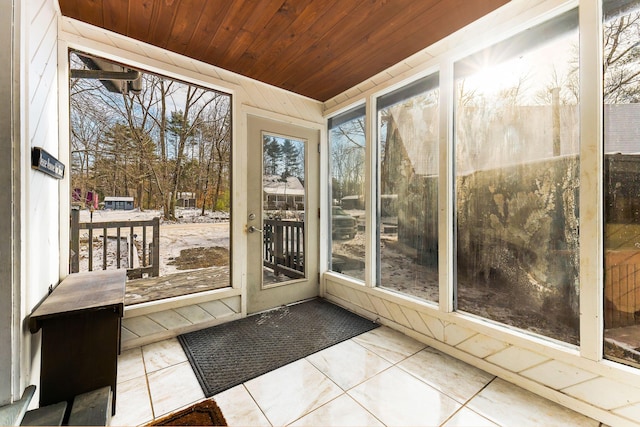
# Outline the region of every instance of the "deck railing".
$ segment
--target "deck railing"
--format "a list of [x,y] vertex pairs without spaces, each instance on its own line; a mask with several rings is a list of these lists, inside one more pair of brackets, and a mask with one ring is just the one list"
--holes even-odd
[[[154,218],[150,220],[114,221],[104,222],[79,222],[79,210],[71,209],[70,273],[80,272],[80,230],[87,230],[88,238],[87,242],[88,254],[88,270],[114,268],[107,259],[115,257],[115,269],[126,268],[129,279],[144,277],[143,274],[153,277],[159,276],[159,218]],[[96,266],[94,260],[94,245],[96,241],[102,243],[102,253],[100,265]],[[113,249],[115,244],[115,254],[110,254],[109,249]],[[116,242],[109,242],[114,238]],[[97,237],[94,231],[98,231]],[[123,254],[127,254],[124,260]]]
[[632,250],[619,250],[617,251],[607,251],[605,259],[605,284],[604,288],[605,308],[604,312],[607,328],[616,328],[640,324],[640,251]]
[[305,278],[304,253],[304,221],[289,221],[268,219],[263,222],[264,232],[263,264],[266,267],[273,269],[275,275],[283,274],[288,277],[293,278]]

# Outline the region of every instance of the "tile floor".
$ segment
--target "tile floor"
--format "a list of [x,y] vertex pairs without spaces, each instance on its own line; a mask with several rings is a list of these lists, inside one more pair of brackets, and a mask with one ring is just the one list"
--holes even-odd
[[[214,396],[230,426],[395,426],[400,425],[423,426],[600,426],[597,422],[528,392],[388,328],[381,327],[297,361]],[[165,341],[125,351],[119,358],[118,373],[117,411],[110,425],[141,425],[204,399],[203,393],[177,339]]]

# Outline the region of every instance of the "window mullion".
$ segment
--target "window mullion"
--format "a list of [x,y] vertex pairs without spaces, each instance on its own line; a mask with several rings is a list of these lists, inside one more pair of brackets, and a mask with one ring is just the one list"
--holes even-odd
[[455,286],[454,280],[455,274],[454,213],[455,215],[454,202],[453,135],[453,104],[452,100],[454,92],[453,65],[452,61],[446,59],[441,63],[440,76],[440,97],[439,102],[440,106],[439,127],[439,172],[438,207],[438,242],[439,284],[439,309],[444,312],[451,312],[455,310],[454,298]]
[[376,106],[375,99],[369,97],[366,102],[365,131],[366,148],[365,155],[365,213],[367,224],[366,223],[365,248],[365,285],[369,287],[373,287],[377,286],[379,278],[378,251],[377,238],[379,227],[379,199],[377,192],[379,180],[378,171],[378,135],[376,115]]
[[583,357],[597,361],[602,359],[603,335],[603,240],[603,199],[602,195],[603,167],[603,66],[602,17],[601,2],[581,1],[579,9],[580,33],[580,184],[580,199],[579,203],[580,217],[580,306],[581,310],[580,323],[580,350]]

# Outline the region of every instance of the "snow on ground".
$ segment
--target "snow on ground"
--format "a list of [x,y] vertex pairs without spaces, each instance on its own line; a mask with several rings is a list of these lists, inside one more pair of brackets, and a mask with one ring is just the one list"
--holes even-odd
[[[99,222],[137,220],[147,220],[160,216],[160,276],[174,273],[179,271],[175,265],[167,265],[171,260],[180,255],[181,250],[200,247],[223,247],[228,249],[230,247],[229,214],[224,212],[215,212],[207,211],[205,216],[200,215],[201,211],[197,209],[178,209],[176,213],[179,221],[163,221],[162,212],[157,210],[149,210],[141,211],[137,209],[128,211],[118,210],[95,210],[92,215],[88,210],[80,210],[80,222]],[[101,249],[97,250],[94,249],[95,265],[101,265]],[[81,250],[81,266],[83,262],[82,255],[87,253],[86,246],[84,251]],[[147,241],[151,240],[150,231],[147,231]]]
[[162,219],[162,210],[148,210],[140,211],[139,209],[129,210],[95,210],[92,215],[89,210],[85,209],[80,211],[80,222],[89,222],[92,216],[94,222],[109,221],[140,220],[147,220],[157,217],[161,217],[161,224],[190,223],[203,223],[229,221],[229,213],[217,211],[205,211],[205,215],[201,216],[201,210],[190,208],[176,208],[176,215],[179,221],[166,221]]

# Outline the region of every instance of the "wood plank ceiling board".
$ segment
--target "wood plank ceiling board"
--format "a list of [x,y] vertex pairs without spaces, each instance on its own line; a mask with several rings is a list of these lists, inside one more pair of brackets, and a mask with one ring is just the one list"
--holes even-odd
[[[313,20],[313,16],[309,16],[305,21],[298,23],[299,28],[293,28],[288,39],[282,37],[278,40],[283,40],[285,45],[281,51],[277,49],[269,49],[273,52],[271,60],[264,64],[270,69],[274,69],[278,66],[294,63],[299,68],[305,65],[305,62],[297,61],[296,58],[309,58],[306,62],[317,64],[317,59],[311,60],[313,51],[319,47],[328,36],[339,28],[341,23],[357,6],[357,2],[346,2],[342,1],[340,9],[343,13],[336,13],[329,9],[320,14],[319,19]],[[291,77],[283,72],[278,72],[278,78],[285,81]],[[258,66],[260,65],[257,61],[251,69],[253,73],[259,72]],[[352,9],[345,7],[343,3],[351,3]],[[276,82],[275,84],[285,88],[290,89]]]
[[[346,81],[349,88],[361,82],[358,67],[360,63],[366,68],[372,70],[374,75],[394,65],[398,62],[385,62],[384,58],[372,57],[368,51],[358,50],[354,47],[361,43],[367,43],[373,45],[386,45],[398,52],[402,52],[403,59],[422,49],[420,40],[425,37],[432,40],[439,40],[456,30],[462,21],[465,25],[476,19],[477,12],[467,6],[473,3],[466,0],[449,0],[431,4],[410,1],[409,3],[421,3],[427,9],[412,8],[406,7],[403,13],[388,18],[388,25],[392,28],[399,28],[398,24],[406,26],[403,30],[384,33],[372,31],[347,48],[355,53],[349,56],[343,51],[335,53],[340,57],[346,57],[346,62],[340,63],[326,61],[325,76],[314,76],[313,80],[309,79],[297,82],[298,89],[304,92],[316,86],[329,86],[337,74]],[[446,13],[455,5],[457,10],[464,10],[467,12],[454,14]],[[384,36],[386,40],[379,38]]]
[[206,1],[204,9],[195,26],[195,30],[199,37],[194,37],[184,53],[184,54],[193,58],[204,60],[206,56],[207,52],[216,32],[220,27],[226,15],[231,7],[232,2],[225,2],[221,3],[216,1]]
[[[323,23],[325,28],[331,24],[326,20],[322,20],[323,14],[326,10],[326,6],[341,0],[328,0],[323,4],[313,2],[305,5],[304,9],[300,11],[290,23],[282,16],[275,17],[269,23],[262,36],[247,50],[236,65],[250,73],[256,72],[259,64],[269,69],[279,61],[287,61],[286,55],[297,55],[297,48],[307,45],[310,39],[316,40],[317,36],[312,30],[312,26],[317,23]],[[260,57],[260,62],[255,60]]]
[[423,49],[510,1],[507,0],[208,0],[59,0],[60,8],[64,15],[203,62],[321,101],[325,101],[366,80]]
[[175,52],[184,53],[187,47],[194,38],[199,36],[195,31],[196,27],[191,17],[197,17],[201,16],[202,11],[206,3],[201,0],[181,0],[179,5],[176,9],[174,22],[169,39],[164,47],[168,50]]
[[[127,34],[128,36],[138,40],[146,40],[149,36],[153,13],[154,13],[155,4],[153,0],[141,0],[136,2],[131,2],[128,4],[129,8],[129,18],[135,17],[135,21],[135,25],[131,26],[131,23],[134,19],[130,19],[127,23],[127,33],[121,33],[123,34]],[[119,0],[114,0],[115,2],[119,2]]]
[[103,19],[104,27],[109,28],[113,28],[113,31],[124,35],[128,31],[129,17],[129,5],[123,6],[120,0],[103,0]]
[[[405,37],[408,28],[401,27],[415,17],[422,17],[431,7],[431,2],[418,2],[411,0],[396,0],[397,6],[391,13],[383,8],[371,11],[367,18],[373,22],[384,22],[389,31],[381,32],[372,26],[358,25],[354,30],[345,25],[350,31],[336,39],[342,41],[340,45],[327,46],[321,54],[320,61],[325,64],[323,76],[310,76],[296,83],[300,91],[311,90],[319,86],[326,87],[337,76],[345,80],[347,88],[354,86],[362,81],[359,77],[359,64],[367,65],[374,75],[397,63],[391,56],[373,56],[372,51],[358,49],[360,45],[383,46],[396,52],[407,51],[402,55],[398,55],[403,59],[418,51],[422,48],[422,43],[417,41],[418,49],[412,45],[412,40]],[[343,58],[340,62],[333,60],[334,57]],[[418,28],[425,25],[419,22]]]

